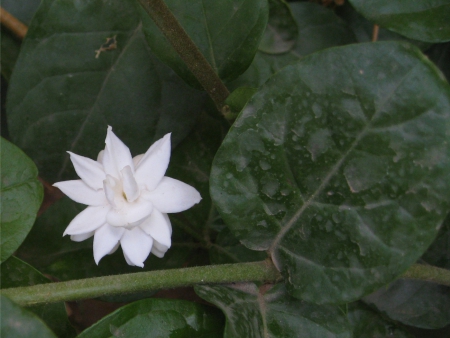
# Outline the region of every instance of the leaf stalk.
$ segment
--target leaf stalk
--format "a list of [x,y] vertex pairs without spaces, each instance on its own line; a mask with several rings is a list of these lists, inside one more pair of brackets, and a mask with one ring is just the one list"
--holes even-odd
[[150,16],[161,31],[171,44],[174,49],[214,102],[220,112],[224,102],[230,93],[215,71],[174,16],[163,0],[138,0],[141,5]]
[[414,264],[399,278],[413,279],[425,281],[432,282],[442,285],[449,286],[450,288],[450,271],[446,269],[440,268],[435,266],[420,264]]

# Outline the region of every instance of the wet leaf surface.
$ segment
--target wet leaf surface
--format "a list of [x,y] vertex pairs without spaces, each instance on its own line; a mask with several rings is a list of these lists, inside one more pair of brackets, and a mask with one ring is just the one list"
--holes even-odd
[[[448,210],[450,173],[449,146],[446,141],[449,130],[450,94],[448,85],[430,62],[412,45],[395,43],[358,44],[331,49],[311,55],[277,73],[255,94],[241,113],[217,153],[211,174],[211,195],[223,219],[241,243],[254,250],[269,250],[275,264],[284,275],[289,292],[296,297],[319,303],[347,302],[361,297],[392,281],[419,258],[431,243]],[[335,59],[341,60],[342,68],[334,65]]]
[[321,306],[301,301],[291,297],[286,291],[283,284],[258,286],[253,283],[238,283],[231,285],[203,286],[195,286],[196,293],[204,299],[216,305],[223,311],[227,319],[224,334],[224,338],[239,337],[257,338],[262,337],[294,337],[300,335],[311,338],[336,337],[352,337],[350,327],[344,314],[338,307],[325,305]]

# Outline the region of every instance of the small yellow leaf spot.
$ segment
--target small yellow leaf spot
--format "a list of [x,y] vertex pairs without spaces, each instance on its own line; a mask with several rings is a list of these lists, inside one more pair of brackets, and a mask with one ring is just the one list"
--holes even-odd
[[105,43],[101,45],[100,49],[96,50],[95,51],[96,55],[95,58],[98,58],[102,51],[103,52],[117,49],[117,42],[116,37],[117,35],[112,36],[114,37],[110,37],[106,38],[106,42]]

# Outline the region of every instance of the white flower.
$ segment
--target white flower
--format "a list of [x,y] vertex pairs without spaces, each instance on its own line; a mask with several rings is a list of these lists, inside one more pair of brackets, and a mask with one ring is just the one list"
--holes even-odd
[[180,181],[164,176],[169,163],[171,146],[169,133],[151,146],[146,153],[132,158],[128,147],[112,132],[112,128],[108,127],[104,150],[100,151],[97,161],[69,152],[71,160],[80,180],[58,182],[53,184],[71,199],[89,206],[74,218],[63,234],[70,235],[73,241],[82,241],[94,235],[93,250],[96,264],[106,255],[114,252],[120,244],[127,263],[135,266],[144,267],[143,263],[151,252],[161,259],[171,245],[171,224],[167,214],[184,211],[200,201],[201,197],[196,189]]

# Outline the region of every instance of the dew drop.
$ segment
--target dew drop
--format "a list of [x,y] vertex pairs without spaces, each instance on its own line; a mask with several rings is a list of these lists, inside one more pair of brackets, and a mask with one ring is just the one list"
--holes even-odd
[[262,170],[267,170],[271,168],[271,165],[267,162],[263,160],[260,160],[259,163]]

